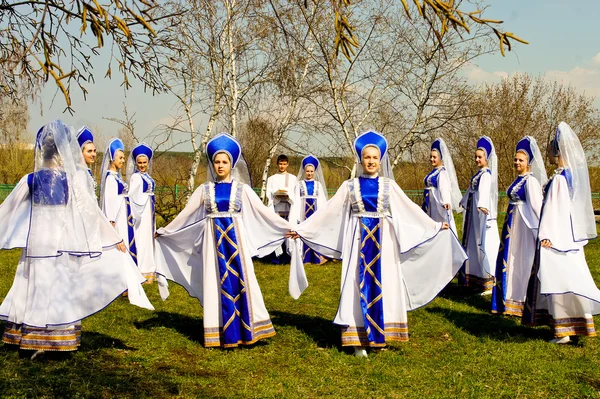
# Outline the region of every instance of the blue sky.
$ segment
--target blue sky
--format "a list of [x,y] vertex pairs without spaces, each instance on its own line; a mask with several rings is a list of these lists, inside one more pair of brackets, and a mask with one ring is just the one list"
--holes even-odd
[[[522,71],[570,84],[582,92],[600,98],[600,28],[597,20],[600,15],[600,0],[582,0],[577,2],[564,0],[487,0],[486,17],[504,20],[503,29],[529,41],[530,45],[517,44],[515,49],[503,58],[499,53],[478,59],[476,64],[464,71],[474,84],[499,81],[503,77]],[[78,128],[83,125],[95,127],[106,137],[115,135],[119,127],[116,123],[104,120],[103,116],[123,119],[123,103],[127,104],[130,114],[135,113],[136,131],[139,137],[144,138],[159,124],[170,120],[169,115],[175,113],[173,98],[166,95],[154,96],[150,93],[144,93],[141,83],[133,82],[133,88],[126,92],[120,87],[119,75],[113,74],[112,80],[103,78],[107,62],[102,60],[95,71],[96,84],[87,86],[89,94],[86,102],[76,89],[72,94],[75,114],[63,113],[65,104],[61,94],[57,94],[54,86],[50,81],[41,94],[41,103],[32,104],[29,131],[35,131],[48,120],[59,118]]]

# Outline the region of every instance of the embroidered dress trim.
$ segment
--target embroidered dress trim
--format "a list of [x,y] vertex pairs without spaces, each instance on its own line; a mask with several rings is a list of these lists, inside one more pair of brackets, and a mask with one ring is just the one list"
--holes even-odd
[[361,193],[359,180],[360,179],[357,178],[349,180],[349,189],[351,201],[352,211],[354,213],[361,213],[365,212],[365,209]]
[[75,351],[80,346],[81,332],[81,324],[76,324],[69,328],[63,329],[52,329],[33,327],[7,322],[2,339],[5,344],[19,345],[20,349],[25,350],[62,351]]
[[155,183],[153,179],[146,173],[139,172],[139,173],[143,180],[147,183],[147,187],[149,187],[144,192],[149,195],[154,195],[154,189]]
[[492,277],[488,278],[483,278],[475,275],[469,274],[465,274],[465,281],[464,285],[470,287],[479,288],[483,288],[484,292],[492,289],[494,285],[494,281]]
[[342,346],[349,346],[382,347],[386,346],[386,342],[390,342],[394,341],[399,342],[406,342],[409,340],[408,329],[408,322],[402,323],[385,323],[384,326],[385,342],[383,343],[375,343],[368,340],[368,333],[364,327],[342,327]]
[[300,196],[303,197],[307,196],[307,188],[306,184],[304,180],[300,180],[299,182],[299,186]]
[[508,299],[504,302],[504,311],[502,312],[492,309],[492,313],[497,314],[501,314],[520,317],[522,316],[524,309],[524,302],[516,301]]
[[389,179],[382,177],[380,177],[378,181],[378,188],[377,211],[379,213],[386,213],[389,209],[389,188],[390,186]]
[[559,338],[567,336],[573,336],[578,335],[596,337],[596,332],[593,318],[581,317],[569,318],[553,319],[553,324],[555,337]]
[[[436,168],[433,170],[425,177],[424,182],[425,187],[429,189],[437,188],[438,182],[437,178],[439,174],[440,174],[442,170],[446,170],[445,169],[442,165],[442,167]],[[436,178],[435,180],[433,179]]]
[[225,344],[223,337],[223,327],[204,327],[204,343],[205,347],[223,347],[227,348],[232,347],[236,347],[240,345],[250,345],[256,343],[258,340],[271,337],[277,335],[270,319],[261,321],[253,323],[254,328],[253,329],[252,340],[248,341],[240,340],[236,343],[231,343]]
[[378,218],[384,218],[388,216],[390,216],[389,212],[368,212],[364,211],[366,212],[357,213],[353,213],[352,216],[355,217],[359,217]]
[[519,192],[531,174],[532,173],[528,173],[524,175],[523,176],[523,177],[518,183],[511,187],[508,188],[510,188],[510,192],[508,194],[509,198],[513,201],[518,202],[523,202],[524,198],[519,197]]

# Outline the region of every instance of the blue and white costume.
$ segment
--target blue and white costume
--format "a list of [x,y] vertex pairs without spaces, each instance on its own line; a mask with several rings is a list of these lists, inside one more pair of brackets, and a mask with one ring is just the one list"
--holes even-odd
[[115,248],[121,239],[107,221],[87,187],[87,174],[73,130],[59,121],[54,121],[41,128],[36,140],[34,173],[24,176],[0,207],[0,245],[2,249],[23,248],[13,284],[0,307],[0,319],[8,321],[3,338],[4,343],[19,345],[22,350],[70,351],[78,349],[80,336],[80,320],[101,310],[128,289],[131,304],[153,310],[141,285],[144,280],[129,256]]
[[[77,136],[77,140],[82,151],[86,145],[86,144],[90,143],[94,144],[94,138],[92,133],[90,129],[85,126],[78,131]],[[97,190],[97,184],[92,172],[88,166],[87,170],[89,177],[90,188],[92,191],[95,198],[97,198],[96,188]]]
[[[292,205],[290,211],[290,223],[297,224],[305,220],[313,214],[321,207],[325,205],[327,201],[327,192],[325,187],[319,160],[314,155],[309,155],[301,160],[301,170],[298,177],[298,182],[294,190]],[[324,257],[307,246],[303,244],[302,251],[302,263],[324,264],[327,260]],[[306,179],[304,171],[308,165],[313,166],[315,175],[312,179]]]
[[557,129],[555,138],[552,143],[555,156],[559,156],[559,166],[544,188],[544,196],[539,227],[538,242],[549,240],[551,244],[550,248],[538,246],[538,251],[529,282],[525,310],[523,314],[523,323],[529,325],[548,324],[553,326],[555,338],[562,338],[574,335],[596,336],[596,332],[592,315],[600,313],[600,291],[596,286],[588,268],[583,249],[588,240],[597,237],[595,219],[592,206],[588,171],[585,155],[577,137],[567,123],[561,122]]
[[120,236],[124,241],[133,260],[137,265],[137,251],[134,224],[135,221],[131,211],[130,201],[128,195],[128,185],[122,178],[120,170],[114,171],[109,169],[111,163],[119,151],[124,153],[124,146],[121,140],[113,137],[110,141],[104,155],[102,166],[101,195],[101,207],[106,217],[114,226]]
[[547,177],[542,157],[534,137],[526,136],[516,145],[516,152],[526,154],[530,171],[518,176],[508,188],[507,193],[509,200],[501,236],[501,242],[496,264],[495,281],[492,294],[492,312],[516,316],[522,316],[529,278],[535,255],[540,213],[542,204],[542,191],[540,183],[545,184]]
[[[134,232],[137,255],[137,263],[141,273],[151,282],[155,279],[156,268],[154,258],[154,234],[156,229],[155,224],[155,183],[151,176],[151,169],[153,153],[152,149],[145,143],[140,143],[131,150],[127,166],[127,179],[129,183],[128,195],[134,222]],[[146,157],[148,161],[148,168],[146,172],[141,172],[137,170],[136,164],[138,157]]]
[[[334,322],[342,327],[342,345],[380,347],[391,341],[408,341],[407,311],[416,309],[430,302],[447,284],[454,276],[466,258],[458,240],[450,230],[442,230],[442,223],[435,222],[424,213],[420,207],[410,200],[393,180],[384,176],[362,175],[344,182],[328,203],[296,228],[296,232],[307,245],[326,256],[342,260],[341,293],[339,306]],[[373,147],[378,148],[382,161],[383,175],[389,170],[389,159],[387,155],[387,142],[381,134],[372,131],[361,134],[354,142],[359,173],[362,173],[361,161],[364,148]]]
[[[264,303],[252,261],[253,256],[264,256],[272,252],[284,239],[285,233],[292,229],[290,223],[267,208],[249,185],[241,182],[249,179],[249,174],[242,172],[245,166],[239,143],[228,134],[221,134],[208,141],[206,150],[209,160],[209,181],[197,188],[180,214],[167,227],[158,229],[159,236],[156,240],[156,257],[157,273],[183,286],[189,294],[199,300],[204,309],[204,334],[205,346],[235,347],[241,344],[247,345],[276,334]],[[216,176],[212,162],[219,153],[227,154],[233,167],[231,179],[227,181],[214,181]]]
[[[488,161],[488,167],[481,168],[472,178],[468,189],[460,204],[465,210],[463,225],[463,238],[462,243],[469,257],[459,272],[459,284],[473,287],[487,291],[492,291],[496,261],[500,242],[497,225],[497,202],[498,198],[497,177],[497,160],[492,140],[485,136],[478,140],[477,149],[483,151]],[[488,215],[484,214],[479,208],[488,209]]]
[[[435,222],[447,222],[455,234],[457,234],[456,226],[453,214],[453,210],[460,210],[459,206],[461,194],[451,156],[444,141],[440,137],[431,144],[431,151],[436,151],[444,164],[434,169],[424,178],[424,202],[422,208]],[[451,207],[447,211],[443,206],[447,204]]]

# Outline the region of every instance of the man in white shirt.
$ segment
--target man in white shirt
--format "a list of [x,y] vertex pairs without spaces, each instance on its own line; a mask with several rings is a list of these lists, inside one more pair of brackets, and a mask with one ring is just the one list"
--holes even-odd
[[[289,161],[287,156],[283,154],[278,156],[277,161],[278,172],[267,179],[267,187],[266,192],[268,203],[268,207],[274,210],[280,216],[287,220],[289,215],[292,200],[290,200],[297,182],[297,177],[287,172]],[[285,249],[285,244],[278,248],[269,257],[272,263],[280,264],[281,263],[289,263],[289,257]]]

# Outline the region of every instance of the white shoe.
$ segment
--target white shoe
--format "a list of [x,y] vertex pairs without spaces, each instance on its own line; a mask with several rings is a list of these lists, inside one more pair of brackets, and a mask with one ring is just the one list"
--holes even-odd
[[34,360],[35,358],[44,354],[46,352],[43,350],[38,350],[31,356],[30,360]]
[[566,344],[570,342],[570,337],[568,336],[564,336],[566,337],[552,339],[550,342],[556,344]]
[[482,292],[478,295],[483,296],[487,296],[492,295],[492,290],[488,290],[483,292]]
[[353,354],[357,357],[362,358],[367,358],[368,356],[366,349],[365,349],[361,347],[354,347],[355,353]]

